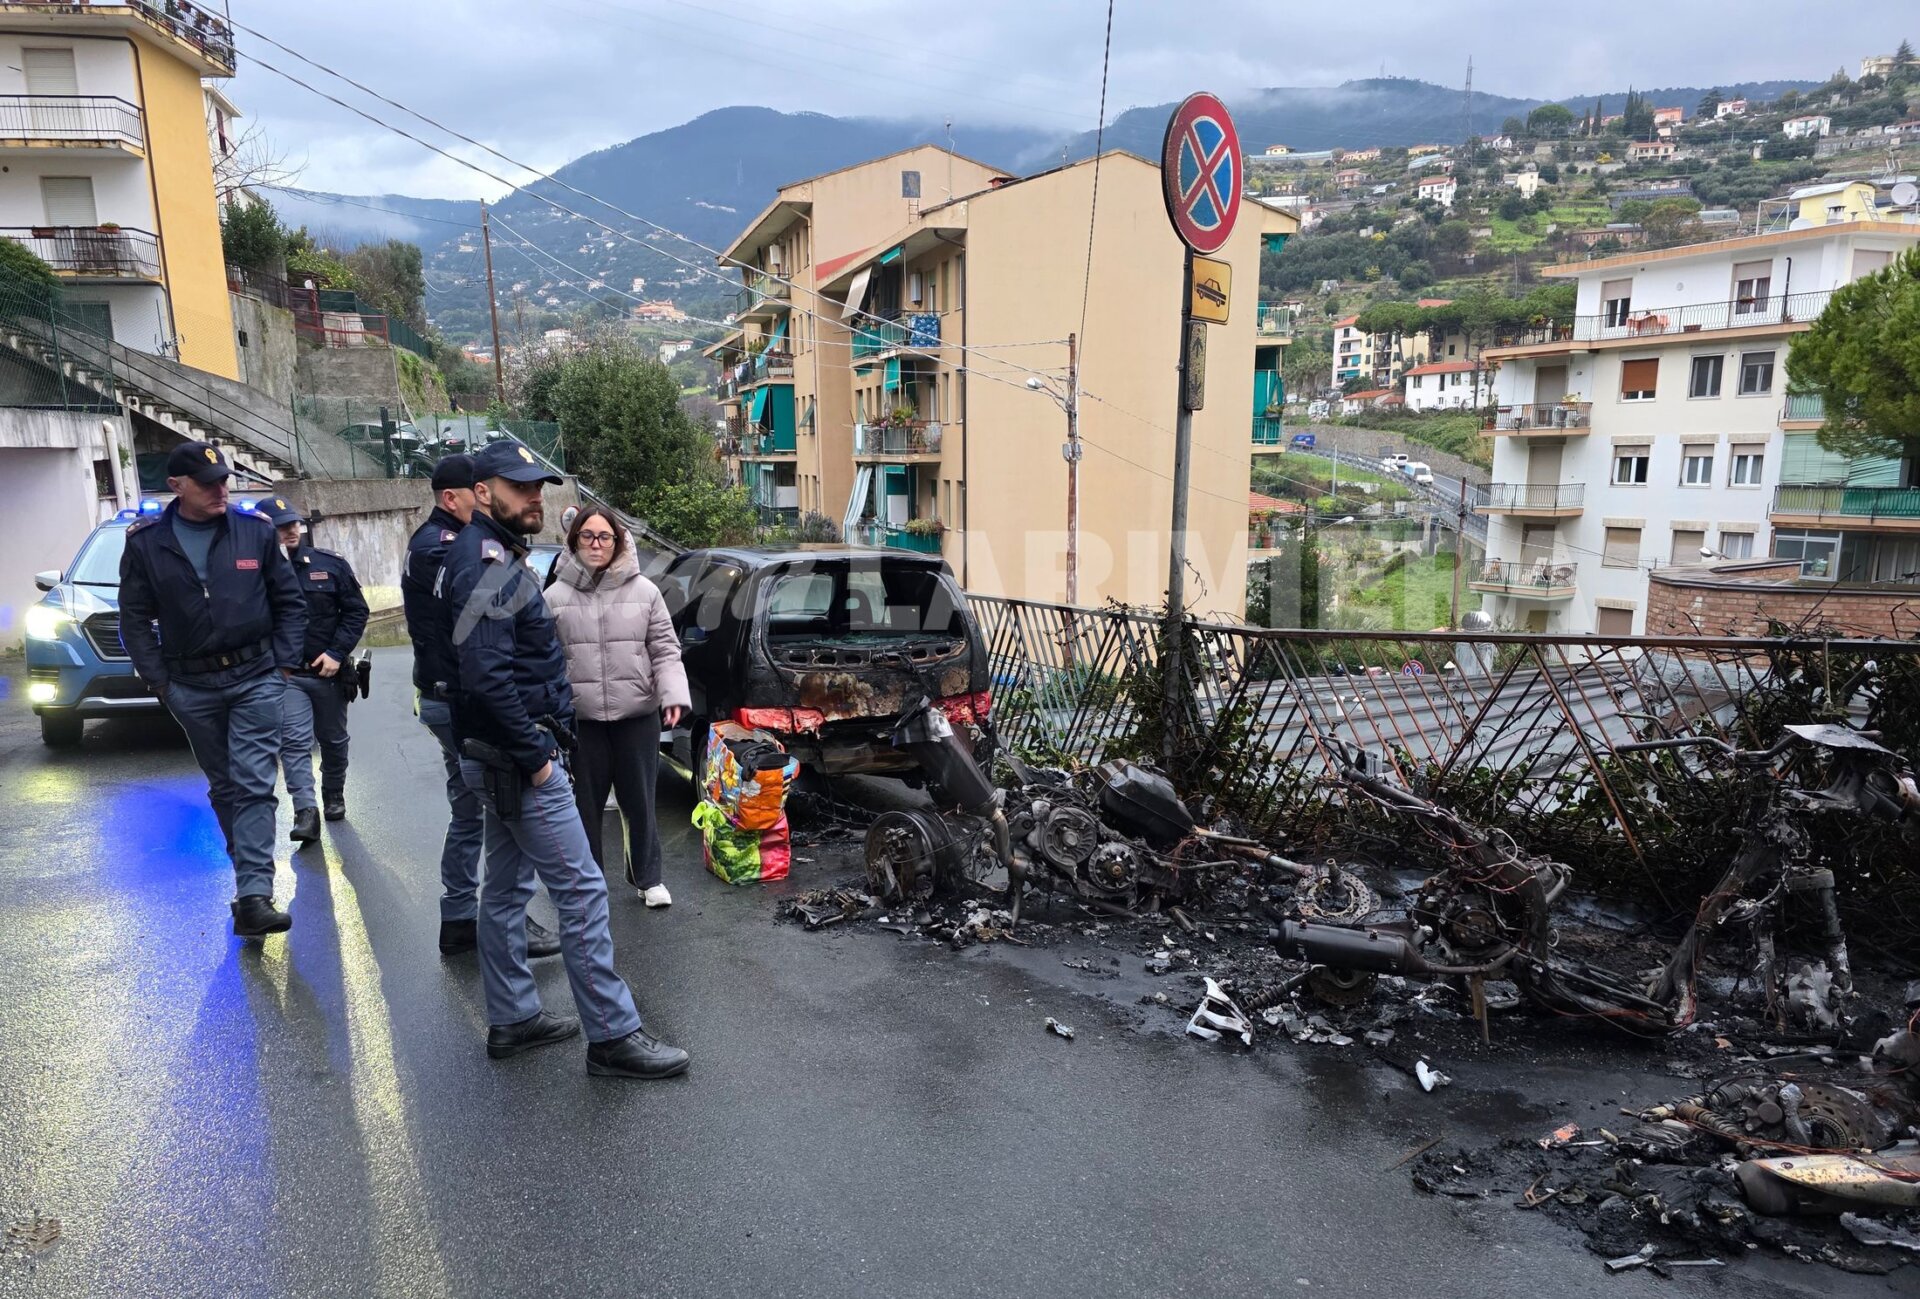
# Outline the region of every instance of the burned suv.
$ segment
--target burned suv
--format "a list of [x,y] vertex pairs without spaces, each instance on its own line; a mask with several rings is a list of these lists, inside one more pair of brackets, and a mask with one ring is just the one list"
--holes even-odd
[[933,700],[964,735],[975,736],[990,707],[988,662],[984,642],[964,594],[941,558],[903,552],[826,548],[797,550],[713,549],[682,553],[657,580],[673,613],[691,689],[693,712],[685,733],[672,737],[674,755],[699,777],[709,722],[724,719],[775,734],[807,769],[823,774],[914,773],[914,760],[890,742],[897,721],[924,696]]

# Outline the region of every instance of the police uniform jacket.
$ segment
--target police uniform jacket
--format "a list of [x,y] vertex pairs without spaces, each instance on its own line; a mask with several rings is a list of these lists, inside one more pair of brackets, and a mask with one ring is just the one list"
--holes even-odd
[[175,678],[204,688],[230,685],[278,669],[299,669],[307,622],[307,604],[270,521],[259,515],[232,507],[220,520],[210,551],[204,585],[173,532],[179,503],[173,501],[159,515],[130,522],[121,563],[120,607],[122,640],[139,676],[161,691]]
[[291,560],[306,601],[307,621],[302,656],[303,672],[322,652],[330,655],[343,666],[363,635],[370,613],[360,585],[348,562],[339,554],[302,544]]
[[427,698],[438,698],[443,684],[449,695],[458,690],[459,670],[452,642],[453,617],[441,586],[441,574],[449,548],[465,525],[438,505],[410,538],[400,580],[405,618],[414,654],[413,683]]
[[452,641],[457,659],[459,692],[452,717],[456,740],[477,739],[499,748],[529,777],[555,756],[554,738],[535,724],[550,714],[570,728],[573,722],[573,702],[563,652],[538,579],[524,561],[524,542],[483,512],[476,512],[448,550],[441,580],[453,622]]

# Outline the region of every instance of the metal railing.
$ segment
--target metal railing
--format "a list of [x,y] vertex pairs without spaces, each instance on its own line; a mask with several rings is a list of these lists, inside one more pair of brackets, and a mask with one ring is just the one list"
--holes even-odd
[[1575,561],[1545,560],[1509,560],[1487,559],[1468,581],[1475,590],[1540,598],[1567,598],[1575,594],[1578,568]]
[[106,7],[129,7],[154,25],[181,41],[197,49],[211,61],[231,72],[237,67],[231,30],[222,18],[185,0],[78,0],[81,6],[100,2]]
[[875,356],[891,351],[904,349],[925,350],[941,346],[941,316],[932,312],[915,312],[893,319],[863,315],[853,328],[852,356],[856,359]]
[[1252,420],[1252,443],[1256,446],[1277,446],[1283,444],[1284,436],[1283,418],[1257,415]]
[[[1687,914],[1739,847],[1736,782],[1662,755],[1617,752],[1621,744],[1662,736],[1710,734],[1750,748],[1771,745],[1783,723],[1851,719],[1883,732],[1883,744],[1920,759],[1920,718],[1907,695],[1920,688],[1920,640],[1824,640],[1815,626],[1799,638],[1543,636],[1498,632],[1377,633],[1253,628],[1183,621],[1181,674],[1168,672],[1164,620],[1148,610],[1087,609],[973,595],[969,603],[988,645],[997,733],[1009,750],[1049,764],[1087,767],[1124,755],[1164,766],[1185,796],[1297,855],[1327,843],[1367,846],[1403,858],[1421,847],[1383,827],[1370,839],[1364,812],[1344,805],[1331,773],[1347,751],[1398,782],[1512,836],[1518,847],[1572,864],[1584,889],[1639,889]],[[1849,680],[1868,659],[1877,662],[1878,689],[1832,701],[1823,692]],[[1920,883],[1907,871],[1898,874],[1911,947]],[[1911,862],[1891,832],[1878,850]]]
[[871,521],[856,524],[849,538],[850,544],[905,550],[918,553],[939,554],[942,548],[942,533],[917,531]]
[[791,351],[768,349],[755,355],[751,363],[751,376],[748,382],[755,383],[769,381],[784,382],[793,380],[794,374],[794,358]]
[[135,105],[116,96],[19,94],[0,96],[0,140],[81,141],[92,143],[122,143],[138,148],[145,146],[141,113]]
[[1468,498],[1473,508],[1484,510],[1542,511],[1583,508],[1584,484],[1537,484],[1494,483],[1474,486]]
[[1783,421],[1812,421],[1825,422],[1824,398],[1816,394],[1787,394],[1780,418]]
[[1891,520],[1920,522],[1920,488],[1878,487],[1837,485],[1781,485],[1776,488],[1771,510],[1772,514],[1868,522]]
[[1492,431],[1516,431],[1586,429],[1590,428],[1592,402],[1532,403],[1500,406],[1485,427]]
[[932,421],[915,421],[904,425],[857,424],[854,430],[854,455],[862,457],[940,455],[943,434],[942,425]]
[[1257,309],[1256,324],[1257,337],[1263,340],[1272,340],[1292,337],[1295,331],[1295,323],[1292,313],[1281,304],[1260,304]]
[[1818,318],[1832,297],[1832,290],[1786,295],[1777,294],[1694,305],[1628,309],[1574,317],[1570,331],[1556,331],[1556,336],[1569,337],[1577,341],[1594,341],[1729,330],[1795,323],[1809,323]]
[[161,274],[159,239],[149,231],[116,227],[76,227],[42,226],[0,228],[0,236],[20,243],[58,273],[81,278],[158,280]]

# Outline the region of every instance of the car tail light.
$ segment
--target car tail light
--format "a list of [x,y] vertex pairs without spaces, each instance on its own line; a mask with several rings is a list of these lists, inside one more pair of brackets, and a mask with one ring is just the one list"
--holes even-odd
[[951,722],[958,724],[976,724],[988,720],[991,706],[991,695],[989,691],[969,693],[940,699],[936,704]]
[[739,725],[751,729],[790,733],[806,733],[818,731],[826,721],[823,711],[809,708],[742,708],[737,710],[734,719]]

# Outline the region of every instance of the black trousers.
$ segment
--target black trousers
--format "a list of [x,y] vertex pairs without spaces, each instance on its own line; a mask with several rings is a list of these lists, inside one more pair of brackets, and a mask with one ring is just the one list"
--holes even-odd
[[610,787],[625,823],[627,858],[625,876],[628,883],[642,890],[662,882],[662,851],[655,818],[655,788],[659,761],[660,715],[656,712],[607,722],[576,718],[577,745],[572,764],[575,796],[593,857],[605,875],[607,864],[603,849],[605,805]]

